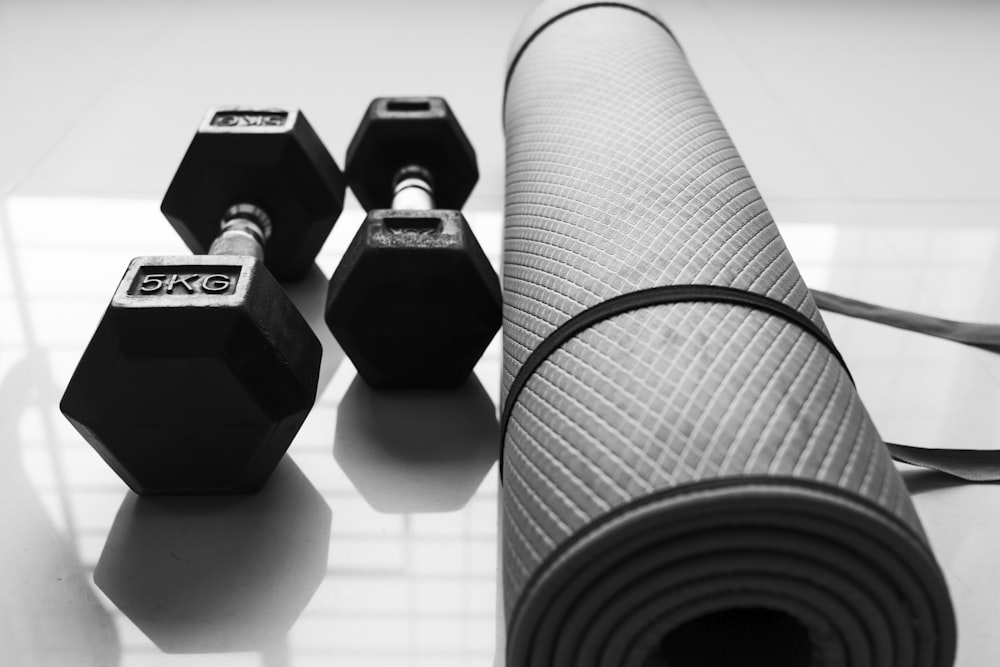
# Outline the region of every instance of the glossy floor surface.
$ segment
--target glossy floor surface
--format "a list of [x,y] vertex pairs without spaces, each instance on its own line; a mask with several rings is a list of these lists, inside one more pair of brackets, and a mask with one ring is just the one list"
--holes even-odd
[[[438,94],[448,98],[477,149],[482,177],[466,215],[497,267],[500,261],[504,156],[500,109],[506,49],[528,2],[185,2],[2,2],[0,6],[0,515],[0,665],[337,665],[392,667],[502,665],[496,596],[496,451],[500,348],[496,339],[468,385],[453,394],[377,394],[361,383],[321,321],[325,282],[364,215],[352,199],[306,281],[286,287],[325,343],[319,401],[271,481],[258,495],[236,498],[138,499],[57,411],[61,393],[128,261],[135,255],[184,254],[186,249],[158,212],[159,200],[207,107],[227,104],[300,106],[339,163],[369,98],[379,95]],[[1000,5],[988,2],[680,1],[655,4],[677,37],[749,166],[809,284],[843,294],[958,319],[1000,321],[1000,87]],[[1000,360],[987,353],[830,315],[829,325],[886,440],[949,447],[1000,448]],[[1000,550],[1000,485],[959,485],[938,474],[905,469],[906,478],[948,581],[959,616],[959,667],[995,665],[1000,654],[1000,583],[994,562]]]

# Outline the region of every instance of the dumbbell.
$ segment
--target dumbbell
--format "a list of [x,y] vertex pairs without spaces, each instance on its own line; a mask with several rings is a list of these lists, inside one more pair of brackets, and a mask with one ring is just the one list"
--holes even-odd
[[329,282],[326,323],[364,381],[374,388],[452,388],[463,384],[501,324],[500,282],[460,210],[479,178],[474,150],[445,100],[438,97],[406,97],[373,99],[349,146],[345,163],[346,178],[361,205],[369,212]]
[[302,113],[296,110],[225,108],[210,111],[190,144],[164,197],[160,208],[191,249],[204,255],[137,257],[131,262],[68,385],[59,407],[69,420],[129,486],[139,494],[211,494],[251,492],[262,486],[288,447],[315,401],[322,349],[319,340],[276,280],[304,275],[342,209],[346,183],[339,169]]

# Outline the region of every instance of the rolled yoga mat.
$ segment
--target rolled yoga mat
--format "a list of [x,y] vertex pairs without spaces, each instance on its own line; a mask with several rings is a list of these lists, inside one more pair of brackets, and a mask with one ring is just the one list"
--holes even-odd
[[956,642],[954,613],[945,583],[909,497],[760,195],[679,46],[661,19],[639,4],[549,2],[540,6],[519,29],[509,63],[503,110],[507,145],[503,344],[502,565],[509,667],[746,667],[921,667],[953,665]]

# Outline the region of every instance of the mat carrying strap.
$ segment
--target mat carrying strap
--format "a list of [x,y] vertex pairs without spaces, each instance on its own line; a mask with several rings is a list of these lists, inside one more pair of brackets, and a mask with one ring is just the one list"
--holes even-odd
[[[827,292],[813,289],[811,291],[818,306],[822,310],[956,342],[994,353],[1000,353],[1000,325],[955,321],[877,305]],[[919,447],[886,442],[891,456],[898,461],[938,471],[962,479],[974,482],[989,482],[1000,481],[1000,450],[950,449]]]

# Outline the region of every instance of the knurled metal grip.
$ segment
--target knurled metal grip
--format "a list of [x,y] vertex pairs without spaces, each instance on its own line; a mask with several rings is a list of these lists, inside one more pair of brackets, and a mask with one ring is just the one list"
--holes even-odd
[[223,214],[218,235],[211,245],[207,254],[218,255],[231,255],[250,256],[263,261],[265,256],[264,247],[270,237],[273,226],[269,215],[260,206],[242,203],[233,205]]
[[[519,27],[508,63],[503,117],[507,143],[504,268],[502,560],[508,665],[520,667],[685,667],[740,663],[747,655],[774,667],[947,667],[955,662],[955,619],[947,589],[905,487],[827,334],[822,319],[752,179],[666,23],[645,5],[629,2],[577,2],[545,2]],[[629,307],[588,318],[607,302]],[[749,300],[716,298],[721,291],[753,295]],[[560,337],[543,355],[534,355],[556,331]],[[700,286],[676,299],[684,285]],[[587,326],[561,328],[572,320]]]

